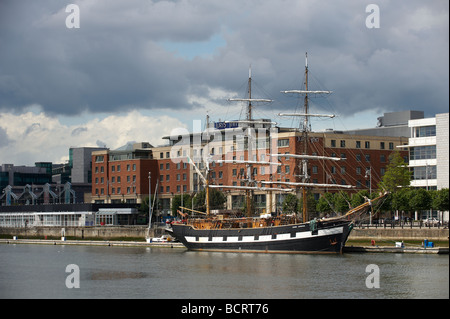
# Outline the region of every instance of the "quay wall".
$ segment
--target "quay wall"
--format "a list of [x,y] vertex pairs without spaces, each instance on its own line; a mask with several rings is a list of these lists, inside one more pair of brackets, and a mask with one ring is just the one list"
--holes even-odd
[[434,240],[449,240],[449,229],[434,227],[429,228],[425,227],[419,228],[416,227],[412,228],[404,228],[399,227],[395,228],[357,228],[353,229],[348,239],[362,240],[367,239],[381,239],[394,240],[398,239],[407,240],[421,240],[425,239]]
[[[357,228],[352,230],[349,239],[367,239],[418,240],[428,239],[431,240],[449,240],[449,229],[434,227],[428,228],[424,227],[420,228],[416,227],[410,228]],[[103,226],[81,227],[68,227],[64,227],[65,237],[71,237],[77,239],[87,239],[92,238],[107,239],[146,238],[148,230],[146,226]],[[0,228],[0,235],[4,238],[8,236],[17,236],[20,238],[28,238],[39,237],[44,238],[45,236],[54,237],[62,237],[62,227],[43,227],[11,228]],[[151,229],[150,237],[158,237],[164,234],[164,228]]]
[[[79,239],[87,239],[91,238],[106,239],[115,239],[140,238],[144,239],[147,237],[148,229],[146,226],[109,226],[77,227],[67,226],[63,228],[61,227],[47,227],[44,226],[40,227],[14,228],[7,227],[0,228],[0,234],[2,237],[9,236],[18,236],[19,238],[46,237],[44,236],[53,237],[59,237],[64,236]],[[150,237],[158,237],[164,234],[164,229],[159,228],[150,230]]]

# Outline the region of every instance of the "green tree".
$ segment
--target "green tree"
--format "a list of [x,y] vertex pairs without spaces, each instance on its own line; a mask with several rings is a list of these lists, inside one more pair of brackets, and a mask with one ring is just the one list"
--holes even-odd
[[411,178],[411,174],[399,151],[394,151],[390,156],[390,161],[379,185],[381,189],[392,193],[397,191],[399,187],[409,187]]
[[288,214],[293,213],[297,213],[299,210],[299,199],[293,194],[287,194],[284,199],[283,203],[282,204],[282,208],[283,212]]
[[365,196],[366,198],[370,198],[370,196],[369,191],[365,190],[362,190],[358,192],[353,194],[351,197],[351,203],[352,207],[356,207],[361,205],[365,203],[366,201]]
[[391,203],[392,209],[402,211],[411,211],[410,200],[410,190],[407,188],[403,188],[392,194],[392,201]]
[[416,188],[418,189],[412,189],[410,190],[408,195],[409,201],[409,205],[412,211],[414,211],[429,210],[432,206],[432,198],[430,192],[426,190],[421,188]]
[[439,211],[448,211],[449,209],[449,188],[445,188],[440,190],[434,191],[432,193],[432,208]]
[[181,195],[175,195],[172,200],[172,208],[171,206],[172,212],[172,216],[177,216],[177,210],[180,210],[180,206],[186,207],[187,208],[191,208],[191,196],[188,194],[185,194]]
[[334,200],[335,210],[340,213],[345,213],[350,209],[349,205],[350,199],[348,194],[343,192],[339,192],[339,193],[334,194]]
[[[210,188],[209,191],[209,199],[210,209],[223,209],[226,202],[226,197],[221,191],[216,189]],[[203,190],[199,192],[194,196],[194,208],[192,209],[203,211],[201,210],[206,211],[206,192],[207,191]]]
[[334,197],[332,193],[325,193],[324,195],[320,197],[317,203],[316,207],[316,211],[321,213],[325,215],[334,212]]

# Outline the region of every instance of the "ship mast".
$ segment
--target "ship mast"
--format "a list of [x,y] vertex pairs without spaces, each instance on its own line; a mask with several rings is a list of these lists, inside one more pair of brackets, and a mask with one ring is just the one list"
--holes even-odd
[[[302,183],[291,183],[302,187],[302,192],[303,204],[302,208],[303,222],[306,222],[308,219],[307,206],[307,191],[306,187],[309,183],[310,176],[308,174],[308,159],[313,157],[308,155],[309,132],[311,128],[310,129],[309,117],[328,117],[332,118],[335,115],[315,114],[309,114],[308,94],[328,94],[332,91],[308,91],[308,64],[307,51],[305,54],[305,90],[296,90],[282,91],[282,93],[289,93],[304,94],[304,114],[292,113],[280,113],[279,116],[298,116],[303,117],[302,133],[302,137],[303,145],[302,155],[297,157],[301,158],[301,173]],[[278,156],[278,154],[274,154],[271,156]]]
[[[247,114],[246,121],[241,121],[249,124],[247,131],[247,146],[251,145],[249,139],[251,139],[251,135],[250,131],[251,125],[254,122],[252,118],[252,102],[273,102],[269,99],[253,99],[251,93],[252,83],[252,79],[251,64],[249,68],[248,89],[248,98],[244,99],[237,98],[233,99],[228,99],[228,101],[239,101],[248,102],[247,107]],[[253,215],[252,208],[252,201],[253,189],[255,188],[250,186],[254,181],[252,177],[253,173],[253,167],[251,162],[249,150],[247,150],[247,157],[248,162],[246,163],[247,173],[247,183],[248,187],[246,189],[246,198],[247,216],[250,217]]]
[[[308,131],[309,127],[308,108],[308,93],[305,93],[304,102],[304,109],[305,114],[302,135],[304,144],[303,155],[308,155]],[[302,210],[303,218],[303,222],[306,222],[308,220],[307,211],[307,194],[306,187],[303,187],[302,190],[303,206]],[[302,159],[302,180],[304,183],[308,183],[309,178],[307,170],[307,159]],[[305,55],[305,91],[308,92],[308,73],[307,52]]]

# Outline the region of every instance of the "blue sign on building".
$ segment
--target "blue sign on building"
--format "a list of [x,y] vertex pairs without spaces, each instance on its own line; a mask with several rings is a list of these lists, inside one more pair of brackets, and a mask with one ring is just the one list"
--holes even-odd
[[235,128],[239,127],[239,123],[237,122],[215,122],[214,124],[214,128],[219,129]]

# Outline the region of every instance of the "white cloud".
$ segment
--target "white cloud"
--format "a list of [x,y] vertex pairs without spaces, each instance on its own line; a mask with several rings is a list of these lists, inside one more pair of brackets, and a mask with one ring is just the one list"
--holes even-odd
[[99,143],[104,144],[111,149],[115,149],[131,141],[147,141],[154,145],[159,145],[163,143],[161,137],[170,133],[173,128],[186,127],[178,120],[168,116],[158,116],[154,117],[144,115],[138,111],[134,111],[121,115],[113,115],[102,118],[93,118],[87,122],[80,125],[70,125],[64,124],[57,118],[47,116],[44,112],[36,113],[30,111],[23,114],[4,113],[0,114],[0,153],[0,163],[12,163],[16,165],[31,165],[39,161],[50,161],[56,163],[63,162],[68,159],[69,147],[96,147]]

